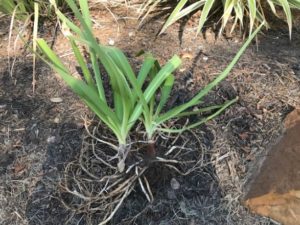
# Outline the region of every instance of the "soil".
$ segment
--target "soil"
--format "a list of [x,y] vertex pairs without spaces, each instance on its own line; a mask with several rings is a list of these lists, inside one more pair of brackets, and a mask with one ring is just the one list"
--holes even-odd
[[[239,95],[239,102],[229,108],[218,117],[199,128],[194,130],[202,145],[196,147],[205,153],[202,166],[187,176],[181,176],[160,167],[149,170],[155,201],[149,204],[137,186],[129,196],[110,224],[228,224],[233,225],[274,224],[270,219],[253,215],[242,205],[243,187],[249,176],[257,158],[262,156],[282,132],[282,119],[294,108],[299,108],[300,72],[300,30],[295,25],[292,41],[289,40],[287,26],[282,27],[278,25],[277,29],[266,32],[258,38],[257,45],[250,46],[228,78],[216,88],[206,97],[203,105],[214,105]],[[10,74],[7,56],[9,18],[0,24],[0,200],[0,225],[31,225],[96,224],[98,214],[77,213],[64,207],[61,201],[70,197],[61,195],[61,185],[64,175],[64,169],[70,162],[78,160],[81,151],[86,145],[85,141],[86,134],[82,117],[93,119],[93,115],[84,105],[48,67],[41,62],[37,64],[37,84],[35,93],[32,92],[32,65],[31,56],[27,54],[18,46],[14,54],[16,60],[13,72]],[[141,58],[136,58],[135,54],[141,50],[150,51],[164,64],[175,53],[183,57],[183,64],[176,74],[176,89],[169,106],[184,102],[204,86],[226,67],[243,42],[238,34],[227,37],[215,38],[214,30],[208,29],[204,36],[195,37],[195,23],[186,23],[184,27],[178,23],[168,29],[166,33],[158,37],[156,36],[162,24],[162,19],[154,20],[137,29],[138,21],[133,11],[116,8],[111,9],[114,16],[98,4],[92,10],[92,15],[95,20],[95,33],[101,42],[105,44],[112,43],[123,50],[129,58],[131,64],[137,71],[141,63]],[[54,48],[76,76],[76,70],[69,45],[60,33],[55,42]],[[53,33],[50,29],[43,29],[45,38],[51,42]],[[171,183],[175,180],[180,185],[179,189],[173,189]],[[62,102],[50,101],[54,97],[61,98]]]

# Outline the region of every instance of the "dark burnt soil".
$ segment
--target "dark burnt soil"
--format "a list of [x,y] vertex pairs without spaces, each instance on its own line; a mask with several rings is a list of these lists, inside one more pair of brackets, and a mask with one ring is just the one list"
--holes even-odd
[[[162,139],[158,139],[156,147],[157,156],[162,158],[176,160],[182,162],[182,164],[173,164],[178,170],[187,175],[181,175],[172,168],[167,166],[173,163],[168,164],[154,161],[145,152],[147,147],[143,144],[133,144],[132,149],[136,153],[128,155],[127,164],[131,165],[137,162],[136,158],[140,158],[144,159],[139,167],[147,166],[149,167],[144,174],[149,183],[154,199],[152,203],[148,202],[138,182],[136,182],[134,190],[128,197],[113,219],[109,224],[188,224],[192,223],[199,224],[205,222],[208,224],[213,224],[226,223],[225,218],[215,218],[214,214],[209,211],[213,209],[215,213],[222,214],[227,214],[225,209],[221,207],[215,207],[221,203],[222,192],[219,187],[214,168],[211,163],[211,142],[214,137],[211,132],[203,128],[196,133],[185,133],[179,136],[171,137],[167,140]],[[97,195],[96,190],[101,190],[106,185],[101,185],[98,179],[93,178],[90,174],[101,177],[112,173],[112,169],[100,163],[95,163],[95,154],[90,150],[85,149],[82,153],[88,173],[79,166],[79,162],[75,160],[71,165],[72,169],[68,169],[66,178],[61,184],[71,190],[77,190],[86,196]],[[66,191],[62,191],[61,198],[67,206],[73,209],[75,214],[81,218],[81,224],[98,224],[103,217],[103,213],[108,213],[99,210],[91,215],[91,208],[104,207],[102,202],[98,200],[85,200],[73,195]],[[96,154],[104,159],[106,154],[111,155],[107,150],[107,146],[97,143],[95,147]],[[183,146],[185,147],[175,149],[168,156],[164,154],[170,150],[170,146]],[[125,175],[129,178],[135,171],[133,170]],[[98,133],[108,134],[104,130]],[[92,143],[85,138],[85,143]],[[117,161],[111,164],[116,165]]]
[[[145,175],[149,182],[154,196],[154,201],[150,204],[143,195],[141,189],[138,185],[133,193],[129,197],[110,224],[168,224],[172,225],[179,224],[226,224],[226,218],[215,217],[215,215],[228,214],[224,208],[218,207],[221,203],[222,196],[222,192],[218,184],[215,168],[211,165],[211,142],[213,138],[212,133],[204,128],[197,134],[198,138],[206,144],[199,143],[191,133],[182,133],[183,139],[188,139],[188,143],[184,146],[197,151],[192,151],[182,150],[181,156],[175,159],[184,161],[201,160],[201,162],[192,172],[185,175],[180,175],[172,169],[161,163],[156,162],[151,164]],[[159,156],[159,152],[164,153],[169,149],[165,146],[172,146],[168,144],[164,146],[158,144],[157,151]],[[177,166],[183,171],[188,171],[192,166],[189,164]],[[182,145],[181,141],[175,141],[174,146],[178,146]],[[165,157],[163,154],[161,157]]]
[[[153,181],[154,202],[150,205],[137,187],[129,197],[110,224],[186,224],[190,225],[207,224],[228,224],[233,225],[272,224],[271,220],[250,214],[240,203],[240,198],[243,194],[243,185],[246,181],[257,156],[264,155],[265,151],[281,133],[281,123],[286,114],[300,104],[300,31],[295,28],[290,42],[287,29],[272,30],[259,37],[257,44],[250,47],[227,79],[205,98],[205,105],[216,104],[239,95],[240,100],[221,115],[197,130],[206,156],[202,167],[188,176],[179,176],[160,167],[151,170],[149,177],[158,177],[157,183]],[[83,126],[82,115],[92,115],[73,93],[54,74],[48,67],[39,62],[37,68],[37,89],[33,95],[31,82],[32,67],[31,58],[20,51],[15,53],[17,58],[12,77],[9,72],[6,54],[9,22],[1,24],[0,37],[0,174],[0,225],[37,225],[90,224],[87,218],[94,218],[98,215],[76,214],[62,206],[60,199],[60,183],[63,176],[64,167],[72,160],[77,160],[85,133]],[[204,37],[195,37],[193,23],[185,26],[185,32],[180,32],[180,25],[176,24],[160,37],[155,36],[161,26],[161,21],[152,21],[136,31],[137,22],[130,15],[116,9],[113,11],[118,19],[118,24],[108,11],[96,9],[92,12],[96,22],[95,33],[101,42],[106,44],[113,39],[115,46],[122,48],[130,59],[132,64],[137,70],[142,60],[133,56],[141,49],[152,52],[163,63],[175,53],[183,57],[183,64],[176,74],[177,80],[177,92],[173,94],[171,105],[179,104],[189,98],[222,71],[237,51],[242,42],[238,36],[216,39],[214,33],[209,29]],[[59,35],[54,48],[70,67],[75,71],[69,48],[64,39]],[[174,190],[171,186],[172,177],[180,184],[180,189]],[[61,98],[62,102],[50,101],[55,97]],[[182,41],[178,38],[182,33]]]
[[[38,199],[33,205],[37,203],[41,214],[47,214],[43,208],[49,209],[47,205],[43,205],[44,201],[54,206],[56,202],[50,203],[53,196],[52,192],[57,189],[50,186],[43,186],[44,180],[50,180],[54,185],[59,179],[59,171],[62,171],[65,163],[75,157],[81,146],[81,140],[82,126],[71,113],[67,116],[64,112],[73,109],[72,105],[66,104],[68,98],[74,97],[69,90],[61,86],[54,85],[46,75],[50,71],[45,67],[39,64],[37,73],[41,75],[38,80],[46,85],[39,85],[35,94],[32,94],[31,78],[32,68],[30,60],[26,61],[18,59],[13,77],[9,75],[8,71],[1,72],[1,95],[0,99],[1,111],[1,160],[0,164],[1,170],[1,192],[6,193],[1,204],[1,224],[21,224],[25,217],[25,208],[28,200],[28,196]],[[64,103],[54,103],[50,101],[50,97],[56,97],[58,96],[62,97]],[[1,61],[2,68],[5,68],[6,58]],[[59,208],[59,204],[51,209]],[[35,211],[35,215],[39,216],[39,213]],[[47,218],[51,218],[51,212]]]
[[[153,190],[155,198],[154,202],[150,205],[146,200],[141,191],[137,191],[129,196],[129,198],[110,224],[168,224],[172,225],[179,224],[226,224],[226,218],[215,218],[214,214],[228,214],[226,209],[219,207],[215,207],[212,205],[220,205],[222,196],[217,180],[213,175],[215,174],[214,169],[207,167],[202,170],[198,170],[186,176],[178,176],[176,173],[172,175],[171,171],[164,171],[164,169],[159,167],[157,169],[151,168],[155,174],[148,177],[156,179],[156,185],[152,183]],[[176,181],[179,182],[180,186],[179,190],[174,190],[171,186],[172,178],[176,176]],[[159,175],[162,178],[157,178]]]

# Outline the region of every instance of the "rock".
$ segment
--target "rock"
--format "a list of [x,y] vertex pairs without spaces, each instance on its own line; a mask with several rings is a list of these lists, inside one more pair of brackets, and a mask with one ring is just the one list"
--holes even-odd
[[47,143],[50,144],[55,143],[56,139],[56,137],[55,136],[51,136],[47,138]]
[[250,208],[250,210],[258,214],[269,217],[285,225],[300,225],[300,110],[295,110],[287,116],[284,123],[285,125],[285,132],[276,144],[270,148],[266,157],[262,161],[252,174],[246,187],[246,194],[244,200],[245,205]]
[[54,123],[58,124],[60,122],[60,118],[59,117],[55,117],[53,121]]
[[131,37],[135,36],[135,33],[134,32],[130,32],[128,33],[129,37]]
[[4,109],[8,106],[6,104],[0,104],[0,109]]
[[114,46],[115,45],[115,41],[113,39],[109,38],[108,43],[110,46]]
[[172,178],[170,183],[173,190],[178,190],[180,187],[180,183],[174,178]]
[[298,124],[300,124],[300,109],[295,109],[297,110],[294,110],[290,113],[288,115],[285,119],[284,121],[284,125],[286,129],[287,129],[294,126]]
[[62,98],[58,97],[52,97],[54,98],[50,98],[50,101],[54,103],[61,103],[63,101]]
[[193,55],[191,53],[187,52],[184,52],[180,54],[180,56],[182,59],[186,59],[190,60],[193,59]]

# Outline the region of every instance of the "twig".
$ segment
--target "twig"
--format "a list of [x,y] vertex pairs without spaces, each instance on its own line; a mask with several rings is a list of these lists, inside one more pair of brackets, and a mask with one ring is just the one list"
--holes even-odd
[[130,194],[134,187],[130,187],[132,188],[127,189],[123,196],[122,197],[117,205],[108,217],[103,221],[98,224],[100,225],[104,225],[111,220],[124,201],[126,197]]

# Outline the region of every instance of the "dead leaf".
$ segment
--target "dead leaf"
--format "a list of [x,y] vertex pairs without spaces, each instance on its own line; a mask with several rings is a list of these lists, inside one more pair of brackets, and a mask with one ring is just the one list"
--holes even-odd
[[239,133],[239,137],[243,140],[247,139],[249,136],[247,132],[245,132],[240,134]]
[[26,169],[26,165],[24,164],[19,163],[15,165],[14,168],[14,172],[15,174],[19,174],[25,170]]
[[193,59],[193,55],[191,53],[185,52],[186,53],[183,53],[179,56],[183,59]]

